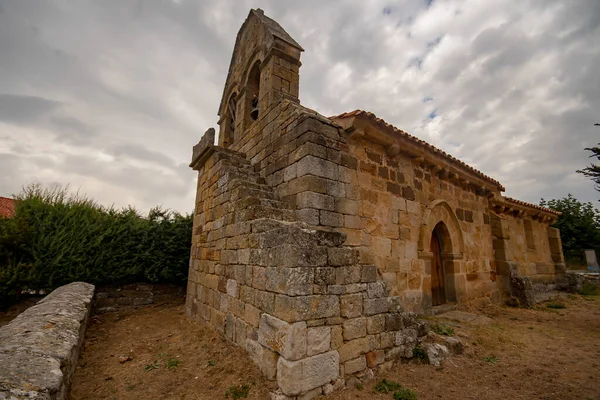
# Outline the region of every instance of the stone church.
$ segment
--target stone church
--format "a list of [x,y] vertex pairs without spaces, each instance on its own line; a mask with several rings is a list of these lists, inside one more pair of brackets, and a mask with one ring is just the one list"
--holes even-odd
[[362,376],[403,357],[408,358],[427,333],[427,325],[416,318],[417,313],[432,313],[456,307],[477,307],[515,297],[524,305],[534,304],[536,292],[549,289],[565,272],[559,231],[550,226],[558,216],[558,212],[503,196],[503,184],[437,148],[389,124],[366,111],[356,110],[328,118],[302,106],[299,100],[299,73],[302,48],[281,26],[258,9],[251,10],[237,36],[219,110],[218,146],[215,142],[215,129],[209,129],[194,148],[191,167],[198,171],[197,190],[186,309],[189,316],[210,324],[232,341],[245,348],[267,378],[278,380],[280,398],[310,398],[330,391],[350,376]]

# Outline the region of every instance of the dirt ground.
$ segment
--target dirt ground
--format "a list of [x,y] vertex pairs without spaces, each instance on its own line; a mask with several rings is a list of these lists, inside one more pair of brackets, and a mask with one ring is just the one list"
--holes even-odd
[[[461,339],[466,346],[464,354],[450,358],[439,368],[413,362],[400,365],[361,387],[346,389],[327,397],[333,399],[393,399],[391,394],[374,393],[373,386],[383,378],[395,381],[417,393],[419,399],[536,399],[547,400],[570,399],[600,399],[600,297],[564,296],[565,309],[552,309],[543,304],[533,309],[513,309],[502,307],[490,307],[483,312],[493,320],[491,324],[481,326],[455,325],[454,336]],[[146,307],[135,311],[109,313],[93,317],[87,332],[85,346],[72,386],[72,399],[223,399],[231,385],[248,385],[248,399],[267,399],[273,383],[265,381],[258,370],[241,350],[228,343],[210,329],[189,321],[184,314],[182,304]],[[120,356],[130,356],[133,360],[119,363]],[[164,367],[170,359],[171,369]]]
[[[148,306],[137,310],[112,312],[93,316],[88,327],[84,346],[74,378],[71,393],[71,400],[106,399],[221,399],[232,386],[248,386],[248,399],[266,399],[274,385],[264,379],[258,369],[241,349],[227,342],[213,330],[190,320],[185,316],[183,303],[170,305]],[[120,357],[129,357],[132,359],[121,363]]]

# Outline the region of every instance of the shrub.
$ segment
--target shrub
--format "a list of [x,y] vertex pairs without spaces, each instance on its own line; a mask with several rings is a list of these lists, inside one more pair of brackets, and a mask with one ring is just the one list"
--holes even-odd
[[425,362],[428,361],[428,357],[427,354],[423,348],[419,345],[418,345],[414,348],[413,349],[413,357],[417,359],[418,360]]
[[417,396],[415,392],[413,390],[405,388],[403,388],[394,392],[393,396],[394,400],[417,400]]
[[587,296],[593,296],[598,295],[598,286],[595,284],[591,283],[587,282],[589,283],[584,283],[580,291],[578,292],[582,295]]
[[57,287],[75,281],[83,281],[95,284],[123,284],[137,281],[183,283],[187,280],[192,229],[192,216],[156,208],[151,210],[147,216],[143,216],[133,208],[119,210],[100,206],[90,199],[78,194],[69,194],[68,188],[43,189],[38,185],[31,185],[16,197],[17,203],[14,217],[10,219],[0,219],[0,305],[6,304],[24,291],[52,290]]
[[248,385],[233,385],[235,386],[231,386],[227,389],[225,397],[228,398],[232,397],[231,398],[235,400],[243,398],[247,398],[248,394],[249,394],[250,388]]
[[454,329],[451,327],[447,325],[443,324],[436,324],[431,327],[431,328],[434,332],[440,335],[451,336],[455,335],[454,334]]
[[401,388],[400,384],[396,382],[383,379],[375,385],[374,389],[376,392],[383,393],[390,393]]
[[493,355],[489,356],[487,356],[483,358],[484,361],[491,364],[494,364],[500,361],[500,360],[497,356]]

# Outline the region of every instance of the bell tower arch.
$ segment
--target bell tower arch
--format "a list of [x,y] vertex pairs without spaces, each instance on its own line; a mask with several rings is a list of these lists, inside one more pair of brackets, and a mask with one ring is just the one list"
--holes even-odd
[[266,16],[261,9],[251,10],[238,33],[218,113],[220,130],[218,142],[220,146],[236,148],[236,144],[244,134],[254,123],[267,115],[271,108],[280,103],[283,98],[299,103],[299,80],[300,56],[303,49],[277,22]]

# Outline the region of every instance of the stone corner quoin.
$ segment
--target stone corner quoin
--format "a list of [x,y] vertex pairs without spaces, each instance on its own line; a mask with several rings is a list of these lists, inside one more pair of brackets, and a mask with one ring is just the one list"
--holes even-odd
[[550,210],[502,196],[503,185],[449,155],[361,110],[327,118],[301,105],[298,96],[301,46],[278,24],[259,10],[251,10],[237,37],[219,111],[218,145],[212,127],[194,148],[191,166],[198,174],[186,309],[188,316],[209,324],[246,350],[267,378],[276,380],[285,398],[310,398],[338,387],[341,380],[354,376],[363,377],[402,358],[408,358],[427,335],[427,325],[415,315],[444,304],[478,306],[516,296],[526,302],[534,301],[535,290],[546,290],[565,274],[559,230],[549,227],[558,216]]

